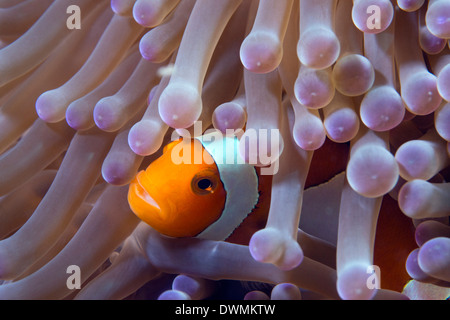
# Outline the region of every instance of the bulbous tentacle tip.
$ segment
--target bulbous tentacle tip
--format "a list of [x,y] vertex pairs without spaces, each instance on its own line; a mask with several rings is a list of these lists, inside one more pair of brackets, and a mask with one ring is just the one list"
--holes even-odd
[[372,272],[369,268],[370,266],[363,263],[354,263],[344,267],[345,269],[339,272],[338,271],[337,290],[340,297],[345,300],[371,300],[375,295],[379,286],[379,279],[377,274]]
[[164,291],[158,298],[158,300],[191,300],[191,298],[187,293],[177,290],[166,290],[168,291]]
[[191,127],[201,114],[202,110],[202,100],[198,90],[188,84],[169,84],[160,96],[158,107],[161,118],[167,125],[176,129],[179,129]]
[[307,117],[309,118],[306,122],[305,119],[296,119],[293,129],[293,137],[295,142],[298,146],[304,150],[311,151],[317,150],[325,143],[326,137],[326,132],[320,119],[316,117]]
[[428,8],[425,19],[426,19],[426,23],[427,27],[431,33],[437,37],[445,39],[450,39],[450,3],[447,1],[434,1]]
[[139,50],[143,58],[149,61],[156,62],[161,62],[161,58],[158,57],[162,54],[158,52],[157,48],[153,42],[151,42],[147,41],[145,35],[141,40],[139,44]]
[[156,25],[157,23],[156,18],[157,20],[157,13],[154,7],[147,1],[136,1],[136,2],[133,8],[133,17],[137,23],[145,27],[152,27]]
[[397,5],[403,10],[407,12],[412,12],[417,10],[424,4],[425,0],[397,0]]
[[66,121],[69,126],[75,130],[81,130],[82,128],[81,124],[78,120],[80,119],[78,119],[69,112],[67,112],[66,115]]
[[163,140],[164,132],[161,131],[161,126],[156,122],[152,120],[141,120],[134,125],[130,130],[128,137],[128,143],[130,147],[135,153],[139,155],[144,156],[150,155],[154,153],[161,147]]
[[121,129],[125,124],[127,119],[123,107],[126,102],[120,98],[116,96],[108,96],[99,100],[96,104],[93,110],[93,120],[96,126],[100,129],[107,132],[115,132]]
[[447,43],[446,39],[439,38],[432,34],[426,26],[422,26],[419,30],[419,42],[422,49],[425,53],[433,55],[438,54],[444,49]]
[[361,103],[360,110],[360,116],[363,123],[369,128],[375,131],[387,131],[397,126],[403,121],[405,113],[405,108],[401,97],[394,88],[387,86],[380,86],[369,91],[364,97]]
[[364,147],[357,150],[351,157],[347,167],[347,179],[351,188],[361,195],[370,198],[380,197],[389,192],[395,187],[399,177],[399,169],[394,157],[389,151],[381,147]]
[[329,115],[328,115],[324,122],[324,127],[325,127],[328,138],[333,141],[339,143],[344,143],[353,139],[359,131],[360,123],[358,116],[352,109],[342,109]]
[[436,76],[428,72],[424,72],[414,76],[414,80],[411,78],[407,79],[402,85],[401,94],[406,106],[410,112],[419,115],[426,115],[432,113],[440,106],[442,99],[438,91],[437,80]]
[[227,129],[236,130],[242,129],[245,125],[247,116],[244,108],[240,104],[232,102],[228,102],[219,106],[214,110],[212,120],[213,126],[220,131],[225,134],[227,133]]
[[440,72],[437,76],[437,89],[442,98],[447,101],[450,101],[450,65],[446,65]]
[[94,125],[92,117],[92,113],[84,111],[84,106],[83,102],[77,101],[73,101],[75,102],[70,103],[66,111],[65,118],[68,125],[75,130],[85,130],[90,129]]
[[437,237],[426,242],[420,249],[418,255],[418,263],[420,267],[423,271],[431,276],[444,281],[450,281],[450,238],[444,237]]
[[300,291],[298,287],[290,283],[280,283],[273,288],[271,294],[271,300],[302,300],[302,296]]
[[328,29],[324,28],[311,28],[301,35],[297,48],[297,54],[299,59],[302,64],[310,68],[317,69],[324,69],[330,66],[336,61],[339,56],[340,50],[340,43],[335,33]]
[[355,2],[352,11],[352,19],[356,27],[363,32],[367,33],[371,33],[375,34],[380,33],[387,29],[390,25],[393,19],[394,15],[394,8],[390,0],[360,0]]
[[426,220],[417,225],[415,232],[415,239],[418,246],[421,246],[428,241],[436,237],[445,236],[450,238],[450,226],[444,223],[445,219],[444,217],[443,221],[430,220]]
[[126,170],[124,170],[123,165],[117,164],[108,164],[106,167],[105,164],[102,168],[102,175],[103,179],[110,184],[119,186],[122,185],[128,184],[135,177],[133,176],[128,176]]
[[36,111],[39,117],[43,120],[47,122],[53,123],[58,122],[65,119],[66,107],[66,99],[61,93],[56,90],[53,90],[42,93],[39,97],[36,102]]
[[298,266],[302,261],[304,256],[302,250],[296,241],[283,235],[280,231],[273,228],[265,228],[255,233],[252,237],[249,244],[250,253],[255,260],[261,262],[274,264],[282,270],[291,270]]
[[173,279],[172,288],[173,290],[177,290],[183,292],[189,296],[193,300],[198,300],[206,298],[210,295],[214,287],[212,281],[202,278],[193,277],[181,274]]
[[255,290],[256,291],[251,291],[249,292],[244,296],[244,300],[270,300],[270,297],[265,293],[261,291]]
[[407,273],[411,276],[410,277],[416,280],[421,281],[427,282],[428,279],[429,281],[430,276],[428,275],[419,267],[418,262],[418,256],[419,250],[418,248],[414,250],[409,254],[405,264]]
[[242,63],[247,70],[257,73],[268,73],[276,69],[280,63],[282,58],[282,46],[278,38],[273,34],[269,32],[263,32],[261,31],[250,34],[244,41],[241,46],[240,53],[240,58]]
[[347,54],[339,58],[333,67],[332,76],[337,90],[343,94],[349,96],[358,96],[367,92],[373,85],[375,78],[375,72],[372,64],[369,59],[359,54]]

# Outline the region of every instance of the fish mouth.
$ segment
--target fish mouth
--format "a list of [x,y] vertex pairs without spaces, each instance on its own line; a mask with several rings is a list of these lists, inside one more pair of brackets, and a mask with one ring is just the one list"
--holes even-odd
[[151,225],[151,221],[155,220],[155,215],[162,220],[161,212],[161,208],[152,196],[148,192],[141,182],[144,171],[141,171],[131,183],[129,188],[128,199],[131,210],[142,220],[146,222]]
[[150,195],[147,191],[142,185],[138,176],[136,187],[138,192],[137,195],[146,202],[150,205],[160,210],[160,208],[158,204]]

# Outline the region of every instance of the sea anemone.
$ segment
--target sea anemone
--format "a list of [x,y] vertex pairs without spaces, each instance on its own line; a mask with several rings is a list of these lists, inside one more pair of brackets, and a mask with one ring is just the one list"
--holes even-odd
[[[360,299],[446,299],[450,293],[450,89],[450,2],[446,0],[353,0],[95,0],[0,0],[0,280],[0,298],[5,299]],[[274,166],[268,215],[262,222],[249,216],[228,240],[218,241],[195,238],[173,238],[162,235],[133,215],[127,200],[128,185],[139,171],[157,158],[174,133],[198,135],[212,126],[225,134],[228,129],[243,130],[242,140],[250,142],[239,150],[247,162],[252,156],[251,143],[259,145],[261,137],[250,132],[274,131],[278,144],[270,150],[269,162],[264,162],[258,149],[255,164],[263,169]]]

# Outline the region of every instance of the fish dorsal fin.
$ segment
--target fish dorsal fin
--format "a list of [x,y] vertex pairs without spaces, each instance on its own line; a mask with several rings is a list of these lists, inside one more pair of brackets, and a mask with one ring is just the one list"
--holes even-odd
[[237,228],[252,210],[258,202],[258,178],[255,169],[252,165],[245,163],[239,152],[239,140],[234,136],[224,136],[222,133],[215,131],[196,138],[202,143],[205,149],[212,157],[217,165],[221,180],[224,186],[227,196],[221,217],[196,236],[200,238],[214,240],[224,240]]

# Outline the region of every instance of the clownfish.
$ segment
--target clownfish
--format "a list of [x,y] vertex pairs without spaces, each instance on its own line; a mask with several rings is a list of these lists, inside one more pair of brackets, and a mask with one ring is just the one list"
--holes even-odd
[[[272,175],[261,175],[259,168],[245,163],[239,163],[238,138],[226,136],[212,141],[208,134],[196,138],[172,141],[163,148],[163,154],[149,165],[146,169],[139,172],[129,185],[128,200],[131,210],[143,221],[162,234],[172,237],[197,237],[207,239],[220,240],[247,245],[252,234],[265,226],[270,206]],[[383,202],[377,227],[374,255],[374,263],[384,270],[396,270],[391,274],[382,278],[382,288],[400,291],[410,278],[404,267],[407,255],[415,248],[414,231],[409,220],[401,213],[394,201],[387,196]],[[304,189],[326,182],[346,168],[349,144],[338,144],[327,139],[323,147],[314,153]],[[227,154],[232,155],[231,163],[224,160]],[[188,160],[183,163],[175,160],[180,156]],[[195,154],[201,154],[201,161],[195,161]]]
[[[190,139],[182,138],[171,142],[164,147],[162,155],[151,163],[146,169],[139,172],[129,186],[128,201],[131,209],[139,218],[161,234],[172,237],[194,237],[213,240],[225,240],[238,243],[246,243],[251,234],[264,226],[270,203],[271,176],[260,175],[259,168],[244,162],[239,154],[239,140],[234,136],[224,136],[214,132]],[[233,233],[239,226],[246,240]]]

